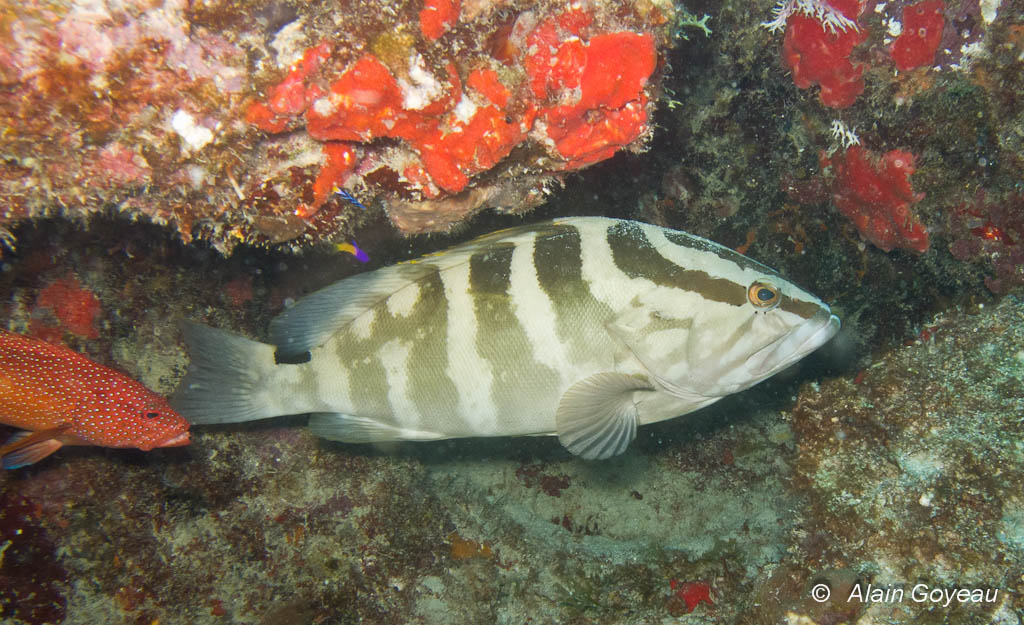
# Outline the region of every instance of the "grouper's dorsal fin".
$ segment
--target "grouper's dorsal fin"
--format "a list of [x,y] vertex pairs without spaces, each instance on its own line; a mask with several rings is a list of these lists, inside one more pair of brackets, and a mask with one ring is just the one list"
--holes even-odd
[[269,324],[270,340],[278,349],[278,356],[286,358],[299,355],[323,344],[336,332],[401,289],[414,283],[439,270],[433,263],[405,263],[355,275],[319,290],[299,300],[296,304],[279,315]]
[[401,289],[408,287],[436,273],[468,262],[474,253],[528,237],[532,238],[548,233],[550,229],[530,225],[511,228],[487,234],[457,246],[410,261],[353,276],[326,287],[303,298],[272,321],[269,328],[270,342],[276,346],[279,358],[288,358],[300,355],[322,345],[335,333],[369,310],[379,305]]

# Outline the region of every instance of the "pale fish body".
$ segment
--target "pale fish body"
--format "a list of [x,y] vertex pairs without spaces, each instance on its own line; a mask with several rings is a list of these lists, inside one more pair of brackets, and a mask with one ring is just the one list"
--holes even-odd
[[271,322],[269,345],[196,324],[186,326],[186,338],[193,362],[171,404],[194,423],[240,422],[282,415],[311,413],[310,426],[319,437],[354,443],[488,436],[555,435],[571,452],[586,458],[606,458],[623,452],[635,435],[636,427],[689,413],[767,378],[813,351],[836,333],[840,322],[823,302],[757,262],[701,237],[638,222],[581,216],[500,231],[423,258],[351,277],[308,296]]

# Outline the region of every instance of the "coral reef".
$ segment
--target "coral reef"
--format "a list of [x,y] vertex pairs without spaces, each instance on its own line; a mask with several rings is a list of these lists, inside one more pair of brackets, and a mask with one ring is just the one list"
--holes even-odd
[[[177,229],[186,242],[197,236],[227,254],[237,243],[301,245],[343,237],[375,217],[332,195],[335,188],[348,188],[368,206],[394,215],[393,223],[405,233],[446,229],[487,206],[520,213],[537,206],[566,175],[624,150],[642,150],[651,128],[648,119],[659,91],[658,58],[675,40],[676,6],[668,0],[575,4],[566,0],[462,3],[456,0],[404,0],[398,3],[354,2],[341,11],[331,4],[241,2],[81,2],[69,0],[44,6],[8,3],[0,27],[0,121],[6,130],[0,138],[0,191],[7,200],[0,214],[0,227],[10,228],[23,219],[55,214],[77,217],[110,208]],[[408,220],[402,211],[412,202],[420,217]]]
[[[1022,607],[1017,601],[1021,555],[1018,494],[1013,486],[1022,467],[1017,433],[1024,395],[1024,354],[1019,348],[1024,301],[1010,297],[994,309],[957,310],[931,320],[913,345],[896,351],[853,378],[831,380],[799,399],[792,418],[796,443],[795,486],[808,494],[797,557],[780,568],[798,594],[814,584],[827,583],[834,595],[832,601],[817,603],[793,596],[795,603],[785,606],[785,599],[755,610],[763,615],[793,613],[811,618],[815,622],[925,622],[926,617],[947,623],[1018,622]],[[986,598],[935,599],[932,590],[987,589]],[[868,584],[884,590],[902,590],[904,599],[857,598],[853,587],[865,592]]]
[[[913,341],[845,374],[826,374],[814,359],[796,372],[682,420],[643,428],[632,451],[607,463],[585,463],[569,457],[552,438],[540,437],[371,446],[328,443],[311,437],[301,416],[242,426],[195,428],[193,446],[143,452],[76,448],[24,470],[0,474],[1,575],[10,575],[0,617],[14,625],[50,623],[242,623],[323,622],[413,623],[542,622],[642,623],[675,621],[836,623],[1018,622],[1024,553],[1018,484],[1024,476],[1024,456],[1015,441],[1024,393],[1024,301],[1010,294],[997,305],[953,307],[922,324]],[[78,338],[84,351],[166,393],[184,371],[184,354],[166,318],[199,315],[219,325],[259,329],[285,300],[358,264],[348,254],[310,258],[219,255],[178,245],[167,232],[109,221],[84,235],[67,224],[19,230],[22,252],[0,274],[9,319],[15,328],[29,324],[37,295],[72,263],[82,267],[76,279],[99,299],[104,309],[101,339]],[[982,598],[915,602],[908,595],[918,583],[933,589],[984,589]],[[856,587],[871,596],[867,585],[908,594],[904,602],[850,598]],[[118,241],[131,246],[133,256],[101,254]],[[817,603],[809,593],[826,583],[834,599]]]
[[[693,2],[689,9],[712,14],[713,33],[678,39],[681,8],[645,0],[623,3],[404,1],[383,13],[376,2],[357,0],[343,16],[309,3],[131,3],[10,5],[0,22],[0,191],[4,196],[0,288],[7,327],[62,343],[168,394],[184,372],[186,359],[173,319],[189,318],[263,337],[269,319],[298,297],[358,271],[414,257],[522,220],[516,214],[536,205],[535,218],[588,214],[638,218],[707,236],[772,266],[833,304],[845,327],[834,343],[793,371],[687,418],[643,428],[629,454],[607,463],[580,463],[547,438],[448,441],[378,447],[326,443],[309,436],[302,416],[243,426],[196,427],[192,446],[148,452],[75,448],[24,470],[0,473],[0,615],[5,623],[513,623],[1020,623],[1024,614],[1024,505],[1020,415],[1024,413],[1024,195],[1024,14],[1012,0],[865,3],[786,0],[772,19],[770,2]],[[825,57],[850,105],[840,109],[823,101],[827,79],[804,89],[788,73],[811,75],[806,50],[843,36],[858,40],[847,53]],[[603,52],[618,48],[644,56],[640,69],[606,67]],[[800,64],[786,60],[790,20],[808,28],[788,45]],[[395,235],[456,225],[459,231],[404,238]],[[591,55],[615,85],[588,77]],[[95,212],[87,225],[53,216]],[[287,252],[324,237],[340,243]]]
[[[656,67],[655,37],[649,32],[607,31],[598,21],[608,17],[571,6],[547,18],[530,11],[502,24],[509,32],[493,33],[503,39],[498,56],[475,45],[475,54],[432,60],[413,45],[413,38],[383,34],[336,78],[318,78],[321,67],[334,55],[326,41],[306,51],[282,82],[270,89],[268,99],[250,104],[246,119],[272,134],[303,127],[311,138],[324,143],[324,151],[344,151],[344,159],[330,154],[315,183],[313,203],[300,209],[304,218],[316,213],[327,200],[333,187],[362,186],[360,179],[383,181],[370,191],[395,192],[433,207],[434,221],[410,221],[398,216],[392,221],[401,228],[414,231],[445,228],[491,202],[501,175],[486,183],[479,175],[501,166],[503,172],[525,167],[536,188],[543,176],[576,169],[608,158],[647,133],[648,97],[645,88]],[[427,3],[420,15],[424,35],[431,40],[439,39],[458,14],[458,5]],[[474,178],[476,187],[464,196],[474,199],[464,208],[439,200],[463,192]],[[525,206],[531,189],[524,185],[504,204]],[[374,146],[387,137],[402,141],[384,151]],[[519,147],[522,157],[508,158]]]
[[[993,204],[1015,196],[1024,164],[1024,145],[1018,132],[1024,112],[1020,15],[997,3],[982,6],[969,3],[923,4],[902,0],[884,3],[831,3],[819,0],[784,0],[777,5],[774,20],[766,7],[728,5],[712,17],[716,33],[706,42],[682,42],[668,57],[670,67],[664,85],[670,104],[656,113],[655,123],[666,130],[653,136],[648,154],[606,171],[605,180],[624,175],[638,181],[637,189],[602,188],[605,203],[633,206],[633,216],[707,236],[780,268],[800,283],[817,285],[840,298],[843,309],[873,320],[859,329],[870,334],[864,347],[903,341],[925,317],[960,298],[988,297],[994,288],[1007,293],[1022,270],[1011,225],[994,229],[984,241],[970,231],[984,226],[989,211],[975,199],[979,191]],[[844,62],[862,68],[863,91],[844,109],[821,103],[822,89],[795,86],[786,57],[787,23],[815,23],[806,36],[831,41],[849,32],[861,39]],[[931,62],[907,71],[898,70],[891,56],[895,41],[904,33],[903,15],[945,20],[941,29],[923,24],[930,45],[936,29],[943,36]],[[583,203],[601,183],[568,188],[571,202]],[[880,178],[886,154],[914,155],[897,159],[903,166]],[[1005,210],[993,212],[1004,225],[1012,223],[1020,209],[1009,200]]]

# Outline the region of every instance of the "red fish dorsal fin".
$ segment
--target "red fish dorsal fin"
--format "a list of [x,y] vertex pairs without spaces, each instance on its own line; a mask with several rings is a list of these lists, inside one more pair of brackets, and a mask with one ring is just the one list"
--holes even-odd
[[69,429],[71,424],[63,424],[54,428],[33,432],[24,431],[15,433],[0,449],[3,469],[15,469],[32,464],[51,454],[64,444],[56,438]]

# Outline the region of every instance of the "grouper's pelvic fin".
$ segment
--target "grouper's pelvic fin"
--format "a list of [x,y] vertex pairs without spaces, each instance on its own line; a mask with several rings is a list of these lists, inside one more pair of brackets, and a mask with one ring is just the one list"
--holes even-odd
[[187,374],[170,399],[171,406],[193,424],[237,423],[271,417],[278,414],[267,402],[266,388],[275,368],[275,350],[273,346],[187,320],[182,323],[182,331],[191,359]]

